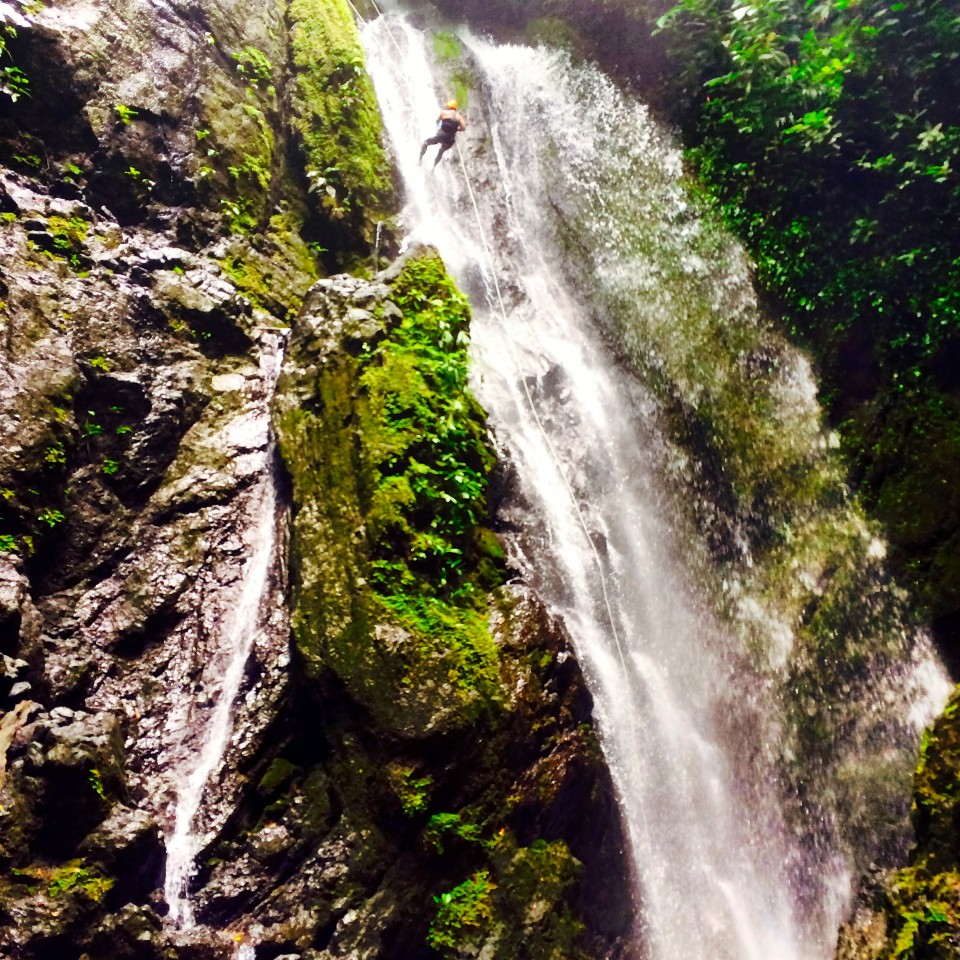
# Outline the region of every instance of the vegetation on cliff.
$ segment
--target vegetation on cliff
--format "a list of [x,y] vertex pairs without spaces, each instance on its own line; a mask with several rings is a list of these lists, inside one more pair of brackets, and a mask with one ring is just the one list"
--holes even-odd
[[960,848],[956,839],[960,833],[960,798],[957,791],[957,771],[960,766],[960,701],[956,692],[941,716],[924,736],[920,762],[915,778],[913,812],[917,841],[908,866],[864,885],[853,917],[841,930],[837,960],[948,960],[957,956],[960,945]]
[[960,459],[960,400],[956,373],[960,346],[960,237],[955,227],[960,210],[960,115],[957,65],[960,60],[960,21],[949,3],[823,2],[802,7],[780,0],[722,3],[686,0],[661,19],[677,67],[673,81],[691,157],[725,217],[746,242],[758,265],[758,278],[791,331],[818,358],[825,396],[869,503],[889,530],[895,568],[915,585],[945,637],[954,640],[960,601],[960,504],[955,497]]
[[[307,512],[294,518],[296,555],[310,568],[301,566],[294,631],[309,664],[332,663],[346,682],[388,725],[428,732],[427,716],[418,716],[425,688],[446,701],[444,711],[464,719],[475,708],[495,704],[497,656],[486,629],[489,612],[485,591],[499,582],[499,546],[484,525],[487,521],[486,488],[493,457],[488,449],[483,415],[466,386],[468,310],[464,299],[451,285],[436,254],[423,253],[408,259],[391,280],[386,301],[365,307],[353,306],[346,333],[352,346],[324,356],[323,367],[300,374],[299,390],[316,377],[316,392],[323,402],[286,410],[277,425],[282,449]],[[340,577],[317,577],[312,568],[316,563],[342,565]],[[397,658],[389,650],[399,644],[405,655]],[[408,693],[397,702],[396,682]],[[320,313],[312,323],[330,322]],[[323,311],[332,309],[328,295]]]
[[[389,206],[392,174],[379,141],[380,122],[347,2],[167,4],[161,12],[122,0],[77,30],[86,8],[68,1],[53,10],[33,3],[27,29],[4,32],[0,59],[0,404],[0,950],[5,956],[220,960],[235,955],[238,930],[254,931],[260,954],[456,957],[471,951],[505,959],[610,955],[630,929],[629,895],[596,895],[606,877],[628,891],[613,790],[590,723],[591,701],[563,637],[524,587],[504,585],[503,551],[489,525],[488,482],[493,465],[483,415],[466,386],[468,307],[433,253],[413,257],[373,283],[343,276],[307,292],[324,264],[357,262]],[[291,666],[283,564],[271,565],[225,763],[205,796],[197,831],[216,825],[189,891],[201,926],[183,933],[163,918],[164,843],[176,757],[202,745],[204,724],[189,723],[218,698],[222,634],[249,570],[248,549],[272,507],[272,452],[261,416],[272,392],[271,361],[289,323],[295,327],[285,385],[296,401],[277,416],[292,483],[298,609]]]
[[817,362],[826,404],[870,512],[887,526],[893,568],[926,607],[948,649],[956,649],[960,609],[960,505],[952,492],[960,487],[960,397],[956,371],[960,362],[960,241],[956,228],[960,199],[956,170],[960,159],[959,24],[954,6],[944,0],[793,3],[789,0],[686,0],[670,9],[670,1],[544,4],[541,0],[495,0],[465,4],[467,15],[484,24],[560,43],[597,60],[681,126],[689,158],[717,211],[743,240],[755,260],[769,307]]
[[[479,952],[501,959],[587,955],[591,938],[629,922],[621,898],[600,908],[582,881],[616,841],[605,824],[599,850],[592,851],[536,811],[540,804],[553,811],[584,776],[595,802],[603,802],[592,766],[600,757],[591,728],[581,723],[583,696],[558,675],[559,715],[540,696],[555,668],[550,629],[538,638],[537,616],[522,595],[503,587],[503,552],[489,525],[488,482],[493,462],[482,410],[467,389],[468,307],[432,248],[417,248],[371,283],[342,275],[316,285],[294,329],[275,416],[279,446],[293,484],[294,640],[308,674],[319,690],[343,691],[361,715],[345,709],[325,722],[324,739],[351,737],[351,747],[334,764],[319,760],[310,737],[287,746],[281,770],[299,769],[284,796],[293,797],[321,762],[347,821],[363,823],[372,870],[398,841],[419,866],[408,876],[402,925],[391,919],[392,906],[380,908],[379,924],[397,927],[409,950],[428,945],[438,955],[451,958]],[[270,792],[273,818],[292,801]],[[518,781],[514,765],[522,755],[534,767]],[[325,901],[337,896],[336,888],[316,894]],[[347,733],[357,722],[368,734]]]
[[301,142],[311,197],[332,225],[323,238],[330,244],[356,246],[359,239],[373,246],[377,220],[386,217],[392,193],[392,175],[382,144],[380,115],[372,85],[364,65],[363,53],[354,17],[346,0],[292,0],[286,12],[291,32],[292,62],[292,125]]

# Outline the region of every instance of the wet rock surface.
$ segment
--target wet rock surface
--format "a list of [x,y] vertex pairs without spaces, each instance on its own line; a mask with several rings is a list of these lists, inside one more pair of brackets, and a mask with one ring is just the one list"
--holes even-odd
[[[422,294],[434,306],[444,294],[427,286],[432,250],[417,247],[373,281],[341,276],[316,284],[293,328],[274,414],[280,450],[291,474],[293,505],[293,633],[298,662],[303,665],[302,720],[257,786],[262,813],[246,827],[252,844],[242,856],[245,880],[227,885],[225,864],[213,867],[208,910],[219,911],[235,897],[254,903],[255,939],[317,958],[458,955],[533,957],[558,955],[627,956],[633,914],[616,805],[591,720],[591,699],[566,640],[531,591],[519,581],[491,590],[489,623],[496,649],[496,683],[462,671],[444,648],[471,641],[448,636],[436,650],[415,619],[390,618],[391,607],[376,604],[376,590],[387,590],[397,611],[405,595],[374,585],[380,519],[374,512],[379,437],[367,417],[373,398],[364,358],[403,332],[403,277],[419,276]],[[266,877],[288,873],[291,863],[299,863],[290,880],[264,896]],[[477,897],[476,912],[462,919],[455,912],[465,896]],[[485,563],[477,554],[464,560],[464,569]],[[356,464],[353,477],[340,472],[346,463]]]
[[[291,321],[298,319],[282,404],[312,408],[324,402],[306,383],[319,365],[353,355],[403,316],[387,295],[391,276],[326,280],[300,308],[320,269],[307,241],[323,235],[322,216],[283,118],[289,43],[281,7],[248,8],[230,0],[197,4],[65,0],[32,13],[10,49],[32,83],[30,98],[0,100],[0,954],[13,960],[214,960],[251,947],[258,958],[489,956],[550,957],[565,943],[595,958],[624,956],[632,915],[615,800],[590,721],[591,701],[562,634],[522,583],[498,588],[491,609],[499,673],[489,710],[448,703],[442,683],[421,690],[402,683],[405,634],[385,621],[372,634],[386,671],[374,702],[346,668],[291,644],[287,510],[304,517],[316,506],[279,466],[268,426],[275,373]],[[199,853],[190,892],[200,926],[173,930],[164,893],[165,852],[180,796],[203,751],[227,670],[223,642],[247,586],[252,544],[274,525],[270,557],[223,755],[210,774],[195,823]],[[453,921],[441,911],[476,887],[492,920],[449,946]],[[354,562],[346,550],[337,559],[295,555],[329,580]],[[351,579],[330,586],[349,593]]]
[[862,880],[853,914],[839,932],[837,960],[893,960],[904,957],[944,960],[957,956],[960,945],[960,855],[956,840],[960,826],[960,806],[956,794],[957,779],[960,774],[960,704],[956,691],[942,714],[924,736],[919,767],[915,775],[912,813],[916,838],[907,867],[894,871],[872,871]]

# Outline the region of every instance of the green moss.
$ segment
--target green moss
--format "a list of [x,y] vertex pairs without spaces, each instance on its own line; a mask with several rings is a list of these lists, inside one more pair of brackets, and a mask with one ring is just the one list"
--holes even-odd
[[252,234],[261,222],[263,206],[269,198],[274,158],[275,141],[272,128],[263,111],[252,103],[242,103],[242,109],[247,118],[253,122],[256,133],[248,136],[246,143],[241,145],[247,148],[232,164],[227,164],[227,171],[234,184],[234,196],[220,199],[223,214],[228,218],[231,232],[237,234]]
[[292,88],[293,126],[301,140],[306,170],[317,207],[328,220],[348,224],[360,233],[368,246],[373,243],[376,220],[383,218],[382,210],[392,189],[390,170],[381,141],[381,120],[372,84],[364,67],[363,50],[347,0],[292,0],[287,12],[291,22],[294,73]]
[[84,243],[89,232],[90,224],[82,218],[76,216],[68,218],[57,216],[51,216],[48,221],[48,230],[53,237],[60,238],[67,244],[72,243],[80,244]]
[[960,937],[960,863],[956,842],[960,818],[960,691],[958,687],[936,724],[924,732],[918,768],[915,775],[913,815],[917,838],[910,865],[893,875],[875,908],[885,914],[886,930],[884,941],[871,956],[879,960],[954,960]]
[[938,863],[949,864],[953,855],[951,836],[960,808],[960,719],[957,709],[960,704],[960,688],[953,695],[944,712],[932,728],[926,731],[922,740],[920,760],[914,781],[914,803],[917,816],[918,838]]
[[462,813],[439,812],[431,817],[424,831],[424,837],[432,846],[438,854],[443,854],[446,847],[454,837],[471,844],[479,843],[482,839],[482,827],[470,819],[466,819]]
[[[297,211],[282,203],[280,211],[271,217],[268,224],[267,236],[275,252],[274,261],[280,260],[311,280],[317,279],[318,273],[315,255],[302,237],[304,210]],[[304,290],[298,287],[297,296],[302,298]]]
[[504,561],[505,555],[503,547],[496,535],[489,528],[483,527],[479,527],[475,530],[474,541],[477,551],[484,556],[496,561]]
[[527,957],[531,960],[546,960],[557,955],[571,957],[573,943],[585,928],[572,917],[564,901],[567,891],[578,879],[581,867],[563,841],[550,842],[538,840],[528,847],[519,849],[503,872],[497,897],[497,914],[506,921],[506,927],[510,932],[500,946],[498,957]]
[[386,771],[387,780],[400,803],[404,814],[411,817],[426,810],[429,802],[430,791],[433,785],[433,779],[430,775],[418,777],[415,770],[411,767],[395,763],[387,766]]
[[205,88],[201,114],[206,126],[201,137],[197,138],[195,160],[196,182],[211,206],[218,202],[230,233],[258,238],[268,219],[275,172],[279,169],[274,130],[276,123],[276,93],[272,86],[261,89],[248,78],[248,84],[243,96],[238,97],[236,87],[220,77]]
[[237,256],[227,256],[217,262],[229,278],[240,291],[245,294],[254,305],[264,307],[266,301],[272,297],[271,280],[261,272],[259,264]]
[[456,62],[461,59],[463,50],[462,43],[456,35],[447,31],[440,31],[433,33],[431,39],[434,55],[439,62]]
[[483,870],[477,872],[449,891],[442,893],[434,898],[438,906],[437,914],[430,927],[426,942],[445,956],[461,956],[464,948],[482,943],[491,929],[493,917],[492,895],[496,887],[492,882],[488,871]]
[[[374,349],[362,355],[360,423],[368,515],[372,518],[370,559],[374,601],[381,614],[446,653],[449,683],[493,695],[498,682],[497,655],[487,627],[488,610],[485,596],[474,584],[477,564],[476,533],[486,515],[486,482],[492,464],[482,412],[466,388],[469,311],[465,300],[451,284],[438,257],[422,257],[411,260],[393,284],[391,295],[403,312],[403,321]],[[480,538],[489,551],[492,534]]]
[[[390,295],[405,314],[399,327],[362,358],[360,415],[364,437],[365,476],[370,478],[369,504],[377,509],[381,526],[395,535],[374,545],[374,579],[384,597],[411,572],[443,594],[452,595],[464,579],[464,563],[471,542],[467,539],[486,516],[486,479],[494,460],[488,448],[482,412],[467,389],[469,308],[447,277],[439,257],[422,257],[410,261],[395,282]],[[388,515],[387,504],[393,506],[393,523]],[[399,536],[403,527],[414,533]]]
[[469,96],[470,72],[463,62],[463,45],[457,36],[447,31],[440,31],[433,34],[431,39],[434,56],[438,63],[446,68],[453,91],[455,97],[461,110],[467,107]]
[[81,217],[71,217],[51,216],[47,222],[47,233],[49,241],[41,244],[42,249],[53,259],[67,261],[75,270],[79,270],[89,262],[86,253],[86,243],[90,227],[89,223]]
[[452,603],[434,597],[410,596],[396,589],[387,597],[374,596],[372,608],[382,620],[396,623],[418,641],[418,647],[400,681],[409,688],[426,679],[448,686],[465,698],[472,699],[474,694],[480,695],[480,703],[493,704],[499,697],[498,651],[489,630],[489,614],[484,595],[478,595],[476,604],[473,608],[460,601]]
[[288,208],[271,217],[267,229],[251,240],[237,238],[231,243],[226,256],[217,261],[227,277],[252,304],[273,314],[281,321],[290,321],[301,307],[306,291],[317,276],[316,263],[301,235],[302,219]]
[[75,859],[55,868],[33,866],[22,869],[13,869],[12,874],[22,882],[34,882],[38,888],[43,888],[49,897],[60,897],[66,895],[78,895],[98,903],[114,885],[113,879],[102,876],[95,868],[88,867],[83,860]]
[[929,864],[922,858],[918,863],[897,873],[894,877],[888,892],[890,923],[886,948],[880,955],[881,960],[903,960],[923,957],[927,960],[949,960],[956,956],[956,944],[960,935],[960,874],[955,870],[940,872],[931,871]]
[[[576,944],[585,927],[573,917],[566,902],[570,888],[577,882],[581,867],[564,842],[537,840],[527,847],[517,847],[511,834],[502,828],[485,846],[489,865],[477,871],[457,886],[434,897],[437,912],[427,936],[428,943],[444,957],[455,958],[481,950],[493,960],[550,960],[554,957],[578,957]],[[443,828],[456,831],[461,825],[449,819]]]
[[275,759],[257,785],[257,789],[260,794],[267,797],[274,793],[294,776],[298,769],[293,763],[282,757]]
[[248,45],[233,54],[237,69],[247,80],[250,85],[256,87],[261,83],[270,84],[273,78],[273,67],[267,56],[255,46]]
[[441,723],[461,723],[500,706],[498,652],[489,630],[489,605],[485,590],[501,576],[489,537],[481,537],[486,555],[477,547],[477,532],[486,517],[486,482],[494,458],[487,445],[483,413],[466,389],[468,306],[449,280],[437,255],[412,257],[392,284],[390,296],[403,315],[367,337],[353,353],[341,350],[325,357],[308,405],[291,406],[277,419],[281,450],[293,476],[297,512],[294,544],[298,593],[293,625],[298,644],[312,670],[331,668],[383,723],[410,731]]

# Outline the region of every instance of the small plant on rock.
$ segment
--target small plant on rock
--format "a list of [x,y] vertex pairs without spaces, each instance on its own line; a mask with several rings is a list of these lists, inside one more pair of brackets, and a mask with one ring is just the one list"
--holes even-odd
[[127,125],[138,116],[138,111],[124,104],[118,104],[114,106],[119,122],[123,125]]
[[8,44],[17,38],[17,30],[16,25],[25,26],[31,25],[31,17],[42,9],[42,5],[25,2],[25,0],[16,0],[20,7],[18,12],[11,4],[7,4],[7,11],[0,13],[0,73],[0,92],[9,97],[15,103],[22,97],[29,96],[29,80],[25,73],[14,63],[2,62],[8,59],[13,60]]
[[429,945],[447,955],[456,955],[462,947],[472,944],[483,938],[491,923],[493,915],[492,893],[497,887],[490,879],[489,872],[482,869],[451,890],[433,898],[439,909],[426,937]]
[[247,45],[238,52],[233,54],[233,58],[237,65],[237,69],[246,79],[248,86],[257,89],[260,83],[268,84],[267,91],[272,97],[276,92],[270,83],[272,79],[273,66],[265,54],[255,46]]
[[94,792],[102,799],[107,800],[100,771],[94,767],[90,772],[89,777],[89,781]]
[[66,452],[63,443],[57,442],[46,449],[44,456],[45,462],[51,464],[62,464],[66,463]]
[[64,514],[59,510],[54,508],[46,507],[36,516],[39,521],[46,524],[52,528],[63,522],[65,518]]

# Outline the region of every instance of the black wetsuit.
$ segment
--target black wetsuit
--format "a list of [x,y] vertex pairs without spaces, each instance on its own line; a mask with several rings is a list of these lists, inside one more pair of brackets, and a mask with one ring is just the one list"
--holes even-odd
[[434,166],[440,161],[444,153],[454,145],[457,132],[461,129],[459,117],[443,117],[440,122],[436,135],[423,142],[419,158],[422,159],[429,145],[439,144],[440,148],[435,159]]

